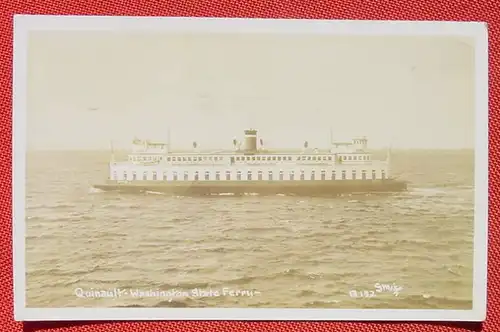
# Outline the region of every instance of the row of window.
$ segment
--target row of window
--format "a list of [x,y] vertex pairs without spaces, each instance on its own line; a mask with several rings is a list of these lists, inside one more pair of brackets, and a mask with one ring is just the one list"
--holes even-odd
[[[251,181],[254,180],[285,180],[285,172],[280,170],[277,177],[274,176],[273,171],[268,171],[266,174],[262,171],[258,171],[256,175],[252,170],[245,173],[245,180]],[[221,175],[223,175],[225,180],[233,180],[231,171],[227,171],[223,173],[219,171],[214,172],[215,177],[211,178],[211,172],[206,170],[203,174],[203,179],[207,181],[210,180],[221,180]],[[332,171],[328,176],[326,171],[322,170],[318,178],[315,171],[311,172],[308,177],[308,180],[336,180],[337,176],[336,171]],[[377,171],[372,170],[371,178],[367,178],[367,170],[362,170],[361,175],[359,178],[356,170],[352,170],[350,179],[354,180],[359,179],[365,180],[370,179],[377,179]],[[152,172],[152,180],[159,180],[168,181],[168,173],[165,171],[160,179],[157,172]],[[128,173],[124,171],[122,179],[125,180],[137,180],[137,172],[132,172],[130,179]],[[172,174],[171,180],[176,181],[180,179],[180,174],[174,171]],[[201,172],[194,172],[192,180],[197,181],[201,178]],[[295,180],[296,178],[294,171],[290,171],[286,180]],[[304,171],[301,171],[298,175],[297,179],[306,180],[306,175]],[[182,175],[182,179],[188,182],[190,173],[186,171]],[[236,174],[236,180],[243,180],[243,172],[239,171]],[[344,169],[340,174],[341,175],[340,179],[345,180],[347,179],[347,173]],[[148,172],[144,172],[142,175],[142,180],[148,180]],[[380,178],[385,179],[386,178],[384,169],[383,171],[382,169]],[[113,179],[118,179],[117,172],[113,172]]]
[[131,161],[145,162],[158,161],[162,160],[162,157],[160,156],[132,156],[128,159]]
[[[233,161],[292,161],[292,156],[238,156],[236,157],[231,157],[232,162]],[[166,157],[167,162],[189,162],[212,161],[222,161],[224,157],[220,156],[187,157],[187,156],[181,157]],[[332,156],[297,156],[295,160],[299,161],[332,161]],[[349,161],[353,160],[355,161],[370,160],[370,155],[345,155],[340,157],[340,160]],[[158,161],[163,158],[160,156],[132,156],[129,158],[133,161]]]
[[[184,161],[182,162],[190,161],[188,162],[211,161],[222,161],[224,157],[220,156],[207,156],[205,157],[168,157],[165,159],[169,162],[173,161],[175,162],[179,162]],[[163,159],[162,156],[130,156],[130,160],[133,161],[158,161]]]
[[370,160],[370,156],[368,155],[359,155],[361,156],[353,155],[347,155],[349,156],[344,155],[339,158],[344,161],[348,160],[359,161],[363,161]]

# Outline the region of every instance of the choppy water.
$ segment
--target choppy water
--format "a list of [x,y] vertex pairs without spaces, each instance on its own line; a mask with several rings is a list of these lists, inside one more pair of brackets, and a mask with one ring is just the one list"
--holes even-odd
[[[198,198],[165,196],[152,193],[141,195],[119,195],[91,190],[89,183],[106,178],[107,153],[39,152],[28,155],[26,229],[27,307],[105,307],[120,306],[346,308],[425,308],[470,309],[472,305],[473,201],[473,152],[397,152],[393,158],[393,172],[412,183],[408,193],[385,195],[347,195],[335,198],[228,196]],[[390,292],[374,293],[372,298],[351,298],[350,290],[375,291],[375,283],[395,284],[403,288],[397,297]],[[122,296],[77,297],[75,288],[87,292],[120,289]],[[254,291],[232,297],[229,290]],[[154,291],[148,296],[139,297],[137,292]]]

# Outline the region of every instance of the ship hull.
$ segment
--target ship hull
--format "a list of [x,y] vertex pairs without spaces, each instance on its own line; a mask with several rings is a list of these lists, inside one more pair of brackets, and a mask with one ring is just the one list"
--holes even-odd
[[122,182],[109,180],[103,184],[95,184],[94,188],[105,191],[110,192],[132,193],[133,194],[150,192],[184,196],[198,196],[228,194],[241,195],[248,194],[271,195],[277,195],[282,194],[286,195],[309,196],[332,196],[349,193],[373,193],[396,192],[405,191],[407,188],[407,183],[403,181],[392,179],[387,179],[383,180],[361,180],[309,181],[168,181],[144,181]]

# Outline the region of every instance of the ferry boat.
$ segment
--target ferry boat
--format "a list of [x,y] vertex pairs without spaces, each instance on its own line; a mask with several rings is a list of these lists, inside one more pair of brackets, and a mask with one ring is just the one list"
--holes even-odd
[[366,137],[355,138],[348,142],[332,142],[329,150],[310,149],[307,140],[302,148],[290,153],[284,150],[269,150],[265,148],[262,139],[257,138],[257,130],[249,129],[244,131],[243,143],[233,138],[233,149],[228,151],[199,151],[197,142],[193,142],[193,149],[189,151],[171,151],[170,142],[166,143],[137,139],[132,141],[132,150],[126,161],[116,161],[113,153],[109,166],[109,177],[105,183],[93,185],[95,188],[106,191],[115,191],[131,193],[150,192],[178,195],[218,195],[227,194],[240,195],[244,194],[320,196],[353,193],[394,192],[407,190],[407,183],[390,176],[390,151],[385,160],[374,160],[368,149],[368,141]]

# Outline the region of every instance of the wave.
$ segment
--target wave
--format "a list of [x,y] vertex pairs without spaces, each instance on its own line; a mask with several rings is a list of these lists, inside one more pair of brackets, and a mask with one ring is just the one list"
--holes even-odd
[[167,307],[176,308],[189,307],[196,302],[190,299],[180,300],[176,300],[170,299],[168,300],[161,301],[155,304],[154,307]]
[[[64,269],[61,267],[55,267],[49,266],[30,271],[27,272],[28,277],[33,278],[41,276],[47,276],[68,277],[77,278],[86,276],[95,272],[99,270],[105,269],[98,264],[94,264],[91,268],[81,269],[83,270],[73,269]],[[50,278],[54,285],[63,284],[69,282],[56,278]]]
[[328,300],[324,301],[318,300],[320,301],[314,301],[306,302],[304,305],[304,307],[309,308],[319,308],[332,307],[332,306],[339,307],[335,304],[341,303],[341,301],[339,300]]
[[219,282],[223,285],[245,285],[252,282],[257,280],[262,281],[272,281],[277,279],[281,279],[282,277],[306,279],[311,279],[309,273],[307,273],[301,269],[289,268],[291,269],[286,269],[278,272],[272,273],[266,275],[254,276],[247,276],[237,277],[232,279],[222,280]]
[[38,216],[28,216],[27,215],[26,220],[31,220],[35,221],[38,220],[42,220],[45,218]]
[[228,193],[211,193],[210,196],[257,196],[261,195],[259,193],[251,192],[247,192],[239,194],[237,194],[230,192],[226,192]]
[[153,191],[145,191],[146,194],[155,195],[165,195],[165,193]]
[[[418,295],[400,296],[396,298],[375,298],[369,303],[363,303],[347,301],[343,301],[339,299],[330,299],[307,301],[303,301],[299,307],[310,308],[325,308],[329,307],[344,308],[348,308],[393,309],[449,309],[454,308],[467,309],[471,309],[472,305],[472,300],[457,299],[435,296],[427,294]],[[204,297],[199,298],[185,297],[183,298],[173,298],[162,300],[153,304],[153,307],[220,307],[221,304],[207,303],[208,298]],[[306,298],[318,294],[313,291],[303,290],[298,294],[298,298]],[[255,303],[247,306],[258,307],[267,307],[269,303],[259,301],[259,303]],[[149,307],[151,306],[136,304],[130,304],[125,307]],[[208,297],[214,299],[221,299],[225,297]],[[284,305],[285,308],[290,306]]]
[[91,216],[84,213],[72,213],[69,215],[63,215],[41,216],[30,216],[26,219],[30,220],[30,222],[38,221],[55,222],[80,221],[91,220],[95,218]]
[[[436,297],[429,294],[423,294],[421,295],[412,295],[405,297],[391,298],[379,298],[369,303],[359,303],[359,301],[344,301],[337,299],[330,299],[309,301],[305,301],[298,307],[308,308],[346,308],[359,309],[363,308],[368,309],[454,309],[458,308],[463,309],[472,309],[472,300],[453,299],[442,297]],[[185,298],[167,299],[156,302],[152,307],[169,307],[173,308],[194,307],[220,307],[222,303],[208,303],[206,298],[194,298],[189,297]],[[271,303],[259,301],[259,303],[254,303],[243,306],[245,307],[268,307]],[[150,305],[138,304],[134,303],[115,307],[151,307]],[[308,293],[301,293],[301,296],[307,297]],[[226,297],[214,297],[211,299],[222,299]],[[283,305],[282,308],[292,307],[289,305]]]
[[76,206],[75,204],[69,204],[65,202],[60,202],[62,203],[46,204],[40,204],[28,205],[27,208],[30,209],[65,209],[77,207]]

